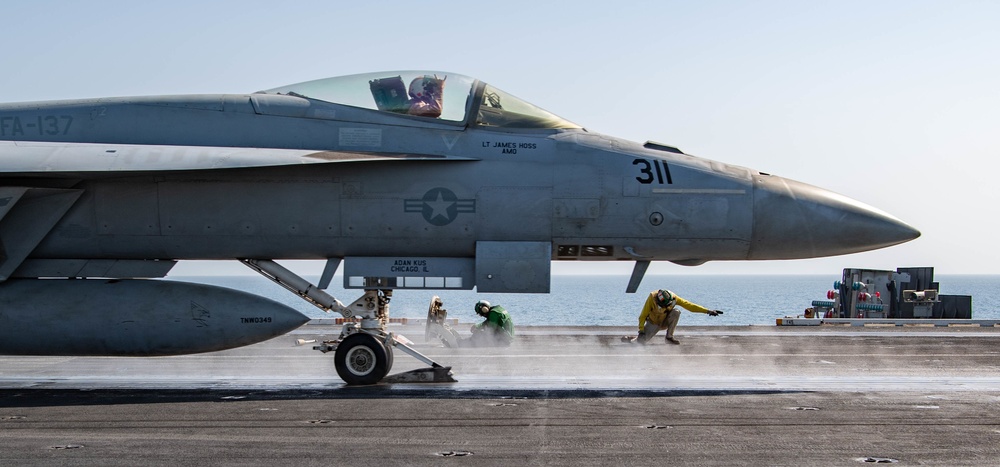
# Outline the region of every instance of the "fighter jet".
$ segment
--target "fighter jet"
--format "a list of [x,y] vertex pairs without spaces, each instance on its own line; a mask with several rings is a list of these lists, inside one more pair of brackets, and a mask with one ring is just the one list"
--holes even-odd
[[[422,357],[385,327],[393,289],[476,289],[481,292],[548,293],[551,261],[628,261],[636,263],[626,291],[634,292],[652,260],[692,266],[715,260],[776,260],[840,255],[886,247],[919,237],[919,232],[893,216],[842,195],[782,177],[689,155],[670,145],[653,142],[638,143],[596,133],[479,80],[453,73],[405,70],[323,79],[247,94],[134,97],[0,104],[0,353],[64,355],[172,355],[218,350],[253,343],[290,331],[307,320],[299,311],[264,298],[230,289],[163,279],[178,260],[238,260],[317,306],[357,320],[346,325],[340,339],[319,349],[334,352],[339,376],[351,384],[378,382],[389,372],[394,347]],[[319,284],[312,284],[274,262],[283,259],[323,259],[328,263]],[[322,291],[343,263],[345,288],[362,290],[362,297],[347,305]]]

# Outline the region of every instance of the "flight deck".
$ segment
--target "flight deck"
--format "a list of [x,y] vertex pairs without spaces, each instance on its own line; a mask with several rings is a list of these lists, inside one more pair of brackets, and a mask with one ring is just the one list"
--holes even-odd
[[511,348],[446,348],[435,342],[423,342],[422,324],[390,325],[388,330],[409,337],[421,353],[451,367],[456,383],[396,383],[396,376],[424,365],[400,352],[384,382],[368,386],[346,386],[335,374],[332,357],[312,350],[310,341],[337,337],[339,326],[306,325],[288,335],[243,348],[172,358],[0,356],[0,462],[11,465],[43,461],[52,465],[256,465],[282,463],[375,465],[440,465],[446,461],[505,466],[516,462],[552,465],[596,465],[668,462],[683,464],[840,465],[893,462],[902,465],[995,465],[1000,451],[1000,327],[888,327],[816,326],[678,327],[679,346],[665,343],[661,337],[644,346],[621,342],[620,337],[635,331],[630,327],[521,327]]
[[[388,330],[414,340],[416,350],[452,369],[456,383],[418,385],[423,391],[516,390],[744,390],[847,391],[952,390],[1000,390],[1000,327],[967,326],[946,328],[822,326],[812,329],[761,326],[680,328],[681,346],[666,345],[661,336],[648,345],[626,344],[620,338],[635,331],[630,327],[519,327],[517,343],[508,348],[446,348],[438,341],[423,342],[424,327],[417,319],[410,325],[390,325]],[[0,357],[0,386],[7,388],[39,387],[77,389],[125,388],[134,389],[337,389],[345,386],[334,371],[332,355],[311,350],[313,343],[338,337],[339,325],[306,325],[290,334],[255,345],[218,352],[168,357],[135,358],[119,357]],[[399,351],[387,379],[427,365]],[[414,386],[406,381],[389,386],[397,388]],[[465,324],[455,327],[468,335]]]

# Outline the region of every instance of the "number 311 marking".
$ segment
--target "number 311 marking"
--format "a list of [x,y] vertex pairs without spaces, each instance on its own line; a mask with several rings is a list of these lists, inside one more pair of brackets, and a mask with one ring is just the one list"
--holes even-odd
[[[669,168],[666,161],[655,161],[651,162],[644,159],[635,159],[632,164],[641,166],[640,171],[643,175],[635,177],[638,182],[642,184],[649,184],[655,181],[659,184],[664,184],[664,174],[665,176],[666,184],[673,184]],[[654,168],[655,170],[655,178],[654,175]]]

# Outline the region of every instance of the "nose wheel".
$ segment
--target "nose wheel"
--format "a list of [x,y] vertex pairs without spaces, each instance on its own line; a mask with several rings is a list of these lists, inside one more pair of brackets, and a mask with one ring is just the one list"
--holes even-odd
[[374,384],[385,378],[391,367],[392,358],[391,350],[380,341],[373,336],[363,332],[357,332],[346,337],[337,347],[334,360],[337,373],[348,385],[363,385]]

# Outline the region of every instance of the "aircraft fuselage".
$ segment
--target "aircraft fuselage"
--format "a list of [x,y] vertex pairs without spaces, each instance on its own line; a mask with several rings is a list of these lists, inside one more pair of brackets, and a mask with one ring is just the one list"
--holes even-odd
[[[142,171],[58,174],[57,181],[38,173],[40,185],[80,177],[74,186],[84,191],[80,199],[37,248],[33,258],[174,258],[229,259],[239,257],[324,258],[350,256],[472,256],[477,242],[510,239],[553,243],[553,259],[580,258],[579,247],[598,246],[606,249],[584,253],[587,260],[635,260],[624,248],[654,259],[747,259],[751,236],[753,187],[750,170],[646,148],[637,144],[584,132],[561,133],[501,132],[479,129],[431,129],[255,114],[249,96],[205,96],[160,105],[125,99],[23,105],[21,112],[0,108],[5,138],[18,137],[37,129],[26,122],[52,122],[53,127],[31,135],[34,141],[87,143],[100,146],[109,160],[116,157],[115,145],[258,147],[331,151],[331,164],[150,172]],[[405,153],[416,145],[424,159],[337,161],[338,153],[355,151],[381,140],[379,149]],[[456,156],[473,160],[434,160],[434,156]],[[173,157],[167,147],[159,157],[163,160]]]

